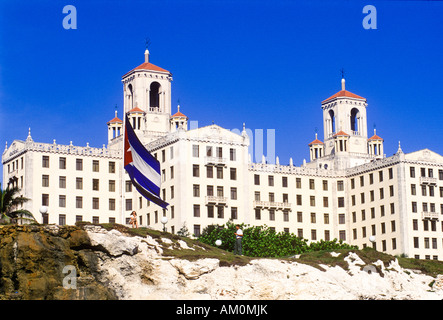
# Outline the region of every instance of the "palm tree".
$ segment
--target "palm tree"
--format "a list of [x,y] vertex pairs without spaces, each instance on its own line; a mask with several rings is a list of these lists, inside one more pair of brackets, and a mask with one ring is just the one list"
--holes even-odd
[[18,209],[17,207],[18,205],[28,201],[29,199],[22,196],[18,196],[20,189],[16,187],[11,188],[7,187],[4,191],[1,187],[1,182],[0,185],[0,220],[11,220],[16,223],[20,219],[30,220],[35,221],[35,219],[30,211],[23,209]]

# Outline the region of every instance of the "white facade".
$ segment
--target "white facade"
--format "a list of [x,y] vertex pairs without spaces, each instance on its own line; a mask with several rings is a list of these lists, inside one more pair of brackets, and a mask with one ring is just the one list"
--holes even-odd
[[[168,216],[167,230],[176,233],[185,225],[192,234],[198,235],[208,224],[224,224],[230,219],[252,225],[268,225],[277,231],[292,232],[311,241],[340,239],[360,247],[375,246],[378,250],[393,254],[405,254],[410,257],[443,260],[443,157],[427,149],[405,154],[400,147],[395,155],[385,158],[382,139],[375,133],[369,138],[367,130],[366,99],[346,90],[342,78],[342,90],[322,102],[324,141],[317,138],[309,144],[310,161],[300,166],[260,163],[252,163],[248,156],[249,138],[244,128],[240,135],[215,125],[188,130],[188,118],[180,110],[171,116],[171,72],[149,63],[149,52],[145,52],[145,62],[123,76],[124,108],[139,138],[160,162],[162,173],[161,197],[171,205],[165,210],[149,202],[136,192],[122,168],[122,137],[124,122],[116,116],[108,122],[108,147],[98,148],[39,143],[33,142],[30,133],[26,141],[15,140],[3,153],[3,181],[18,186],[31,201],[25,205],[41,223],[72,224],[80,220],[102,223],[111,222],[126,223],[133,209],[138,213],[139,225],[162,229],[161,216]],[[44,217],[38,211],[43,204],[49,207],[48,215]],[[375,237],[374,243],[369,240],[371,236]]]

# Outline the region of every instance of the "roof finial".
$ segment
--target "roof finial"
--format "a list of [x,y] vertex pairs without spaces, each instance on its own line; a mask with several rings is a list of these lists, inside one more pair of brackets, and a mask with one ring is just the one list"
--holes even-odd
[[150,44],[150,42],[149,38],[146,38],[145,47],[146,45],[145,52],[145,63],[149,63],[149,53],[150,55],[148,48]]
[[346,90],[345,89],[345,83],[344,74],[345,72],[343,68],[339,71],[341,71],[342,78],[341,81],[342,91]]
[[397,154],[403,153],[402,148],[401,150],[400,140],[398,143],[398,147]]

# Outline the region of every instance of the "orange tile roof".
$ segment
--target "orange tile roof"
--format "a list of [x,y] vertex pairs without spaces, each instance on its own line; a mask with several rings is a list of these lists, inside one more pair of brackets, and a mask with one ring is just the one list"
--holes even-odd
[[371,140],[382,140],[383,142],[383,139],[377,135],[375,133],[371,138],[367,139],[370,141]]
[[187,118],[187,116],[183,114],[179,111],[178,112],[171,116],[171,118],[178,117],[183,117]]
[[340,97],[346,97],[359,99],[366,100],[366,99],[353,93],[346,90],[342,90],[340,91],[328,98],[321,102],[324,103],[335,98]]
[[310,143],[309,142],[309,146],[310,146],[314,144],[325,144],[323,142],[317,139],[316,139]]
[[340,131],[335,134],[334,133],[334,137],[339,136],[349,136],[349,134],[348,134],[341,130],[342,131]]
[[144,111],[137,107],[136,107],[132,109],[127,113],[145,113]]
[[123,123],[123,121],[117,117],[114,118],[107,123],[107,124],[114,123]]
[[122,76],[124,77],[135,70],[146,70],[162,72],[170,74],[171,73],[167,70],[157,66],[151,63],[147,62],[144,63],[140,65],[128,72],[124,75]]

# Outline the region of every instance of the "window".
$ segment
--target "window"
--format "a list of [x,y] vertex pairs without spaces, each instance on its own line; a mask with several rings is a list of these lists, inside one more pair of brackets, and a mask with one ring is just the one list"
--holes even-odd
[[193,207],[194,217],[200,217],[200,205],[195,204]]
[[196,225],[198,224],[194,225],[194,235],[195,237],[199,237],[200,235],[200,225]]
[[297,212],[297,222],[302,223],[303,221],[303,216],[302,212]]
[[125,191],[127,192],[131,192],[132,190],[132,182],[130,181],[126,181],[125,184]]
[[424,168],[420,168],[421,177],[426,177],[426,169]]
[[115,173],[115,168],[116,170],[115,163],[116,162],[110,161],[108,166],[109,172],[110,173]]
[[269,202],[275,202],[275,197],[274,193],[271,193],[270,191],[269,196]]
[[415,213],[417,212],[417,202],[412,202],[411,206],[412,208],[412,212]]
[[99,172],[99,161],[97,160],[93,160],[92,169],[93,167],[93,172]]
[[174,157],[174,149],[172,145],[170,148],[170,159],[173,159]]
[[311,240],[315,241],[316,239],[317,241],[317,234],[315,229],[312,229],[311,232]]
[[345,214],[339,214],[339,224],[345,224]]
[[207,208],[207,214],[208,218],[214,218],[214,206],[210,205],[208,205]]
[[382,182],[383,180],[383,171],[379,171],[379,182]]
[[115,211],[115,199],[109,199],[109,210],[111,211]]
[[83,169],[83,163],[82,159],[76,159],[76,170],[78,171],[82,171]]
[[165,162],[166,159],[165,150],[162,150],[161,155],[162,153],[162,162]]
[[237,168],[230,168],[230,179],[233,180],[237,180],[236,169]]
[[217,167],[217,179],[223,179],[223,167]]
[[59,225],[65,225],[66,223],[66,215],[64,214],[60,214],[59,217]]
[[93,179],[93,183],[92,184],[93,188],[91,188],[95,191],[99,191],[99,179]]
[[213,167],[211,166],[207,166],[206,168],[206,172],[207,178],[213,178]]
[[193,168],[193,177],[199,177],[199,165],[195,165],[194,163]]
[[315,206],[315,196],[310,196],[310,206]]
[[235,161],[236,159],[236,149],[230,148],[230,159],[231,161]]
[[344,197],[338,197],[338,207],[341,208],[345,206],[345,204]]
[[316,223],[316,213],[312,212],[310,215],[310,219],[311,217],[310,222],[312,223]]
[[268,177],[268,185],[270,186],[274,186],[274,176],[270,175]]
[[283,221],[285,222],[289,222],[289,215],[288,211],[284,211],[283,214]]
[[42,187],[49,187],[49,175],[42,175]]
[[78,190],[82,190],[83,188],[83,179],[78,177],[77,179],[76,177],[76,189]]
[[260,192],[259,191],[255,191],[255,201],[260,201]]
[[296,195],[296,201],[297,205],[302,205],[302,195]]
[[390,197],[393,197],[394,195],[394,186],[392,185],[390,186],[389,187],[390,193]]
[[260,185],[260,176],[257,174],[255,174],[254,177],[254,184],[256,185]]
[[199,155],[199,147],[200,146],[196,145],[191,146],[193,147],[193,157],[197,157],[198,159]]
[[374,183],[373,174],[374,173],[370,173],[369,176],[369,183],[372,184]]
[[66,157],[60,157],[59,160],[59,169],[66,169]]
[[311,190],[315,189],[315,184],[314,179],[309,179],[309,187]]
[[411,184],[411,195],[416,195],[416,185],[415,184]]
[[224,218],[224,206],[218,206],[217,209],[217,218],[222,219]]
[[337,180],[337,191],[344,191],[344,184],[343,180],[339,180],[338,182]]
[[393,168],[390,168],[388,169],[389,179],[393,179]]
[[235,187],[231,187],[231,199],[233,200],[237,200],[237,188]]
[[328,213],[324,213],[324,224],[329,224],[329,214]]
[[206,156],[211,157],[212,157],[212,148],[211,146],[207,146],[206,149]]
[[256,220],[260,220],[261,218],[261,210],[258,208],[256,208],[255,211],[255,218]]
[[109,192],[115,192],[115,180],[109,180]]
[[175,195],[174,194],[174,186],[170,186],[170,198],[173,199]]
[[270,209],[269,212],[269,220],[271,221],[275,221],[275,211],[274,209]]
[[351,180],[351,189],[355,189],[355,180],[353,177]]
[[45,168],[49,168],[49,156],[42,156],[42,167]]
[[[323,182],[323,190],[326,191],[328,190],[328,181],[327,180],[323,180],[322,184]],[[343,182],[342,180],[341,182]]]
[[59,195],[59,207],[65,208],[66,206],[66,195]]
[[235,207],[231,207],[231,219],[233,220],[238,218],[237,213],[237,208]]
[[224,195],[223,186],[217,186],[217,197],[223,197]]
[[411,178],[415,178],[415,167],[410,167],[410,176]]
[[77,196],[76,199],[76,208],[83,208],[83,198],[81,196]]
[[438,173],[439,171],[439,180],[443,180],[443,170],[441,169],[439,169]]
[[208,185],[207,188],[207,196],[214,196],[214,187],[212,185]]
[[94,197],[92,200],[92,209],[99,209],[99,198]]
[[364,185],[364,176],[360,176],[360,186],[363,187]]
[[200,186],[196,184],[194,184],[193,187],[193,196],[196,197],[200,197]]
[[222,147],[216,147],[216,155],[218,158],[222,158],[223,156],[222,149],[223,151]]
[[282,177],[282,187],[288,187],[288,178],[286,177]]
[[296,188],[299,189],[301,188],[301,178],[296,178]]
[[126,199],[125,203],[125,207],[126,211],[130,211],[133,210],[132,207],[132,199]]
[[66,188],[66,176],[60,176],[59,179],[59,188]]

